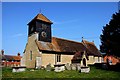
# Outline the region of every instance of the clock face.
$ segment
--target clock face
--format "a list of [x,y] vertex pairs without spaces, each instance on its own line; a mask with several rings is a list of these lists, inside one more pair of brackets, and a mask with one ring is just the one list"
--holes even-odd
[[46,38],[47,37],[47,33],[44,31],[42,31],[41,34],[42,37]]

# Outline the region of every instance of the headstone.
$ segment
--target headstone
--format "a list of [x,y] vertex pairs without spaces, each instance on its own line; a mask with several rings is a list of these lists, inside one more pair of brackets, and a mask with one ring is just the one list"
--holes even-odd
[[69,63],[68,62],[65,66],[67,70],[71,70],[71,67]]
[[65,68],[64,64],[55,64],[57,65],[53,65],[55,66],[55,70],[53,71],[57,72],[60,72],[65,70]]
[[76,70],[76,64],[72,64],[72,67],[71,65],[72,70]]
[[41,66],[41,69],[44,70],[46,68],[43,66]]
[[12,67],[12,72],[24,72],[26,69],[26,67]]
[[90,67],[81,67],[81,72],[88,73],[90,72]]
[[61,72],[62,71],[61,67],[55,67],[55,72]]
[[64,71],[65,70],[65,66],[61,66],[61,70]]
[[34,69],[29,70],[32,71],[34,71]]
[[51,71],[51,64],[49,63],[46,67],[47,72],[48,71]]
[[78,71],[82,69],[81,68],[80,64],[77,64],[77,69]]

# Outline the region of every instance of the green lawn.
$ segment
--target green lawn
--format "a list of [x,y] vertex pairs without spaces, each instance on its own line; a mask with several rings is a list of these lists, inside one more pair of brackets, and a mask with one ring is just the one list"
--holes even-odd
[[24,72],[14,73],[10,72],[13,70],[10,68],[3,68],[2,73],[3,78],[120,78],[120,72],[109,71],[98,69],[96,69],[96,68],[92,66],[91,69],[90,73],[80,73],[77,71],[70,70],[72,71],[70,71],[66,70],[62,72],[58,73],[57,73],[53,71],[48,72],[45,70],[37,70],[33,71],[27,70]]

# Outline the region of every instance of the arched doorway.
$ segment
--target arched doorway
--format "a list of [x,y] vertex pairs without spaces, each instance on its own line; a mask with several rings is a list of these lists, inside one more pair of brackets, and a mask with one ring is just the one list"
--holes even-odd
[[87,59],[83,58],[83,65],[86,66],[86,60]]

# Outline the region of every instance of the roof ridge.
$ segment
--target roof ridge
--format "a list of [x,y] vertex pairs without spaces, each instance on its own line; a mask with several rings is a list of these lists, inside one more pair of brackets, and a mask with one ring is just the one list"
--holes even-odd
[[11,55],[1,55],[4,56],[15,57],[21,57],[23,56]]
[[91,44],[95,45],[94,42],[92,42],[85,40],[81,40],[86,43],[87,41],[87,43],[91,43]]
[[33,21],[37,19],[38,20],[39,20],[49,23],[53,24],[52,21],[51,21],[45,16],[41,13],[42,14],[37,14],[28,24],[28,25]]
[[15,56],[13,55],[3,55],[6,56]]
[[[38,19],[39,18],[41,20],[46,22],[53,23],[44,15],[42,13],[41,14],[37,14],[37,16],[34,19]],[[41,17],[45,18],[46,20],[42,20],[42,18]],[[47,20],[47,21],[46,21]]]
[[52,23],[50,19],[48,19],[45,15],[41,13],[41,14],[38,15],[42,15],[48,20]]
[[[82,40],[83,45],[92,53],[95,55],[99,55],[99,54],[95,54],[91,51],[93,50],[88,49],[91,47],[89,45],[95,46],[94,47],[97,51],[98,53],[99,51],[95,44],[93,43],[95,42],[90,42],[86,40]],[[101,55],[102,54],[100,54],[100,55]]]
[[53,37],[51,38],[55,38],[67,41],[74,42],[74,43],[78,43],[83,44],[81,42],[77,42],[77,41],[65,39],[63,38]]

